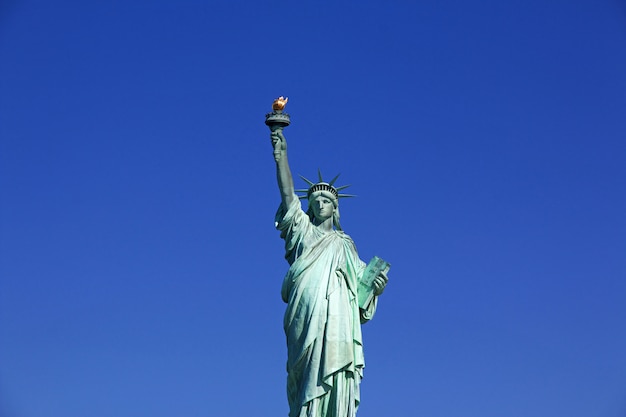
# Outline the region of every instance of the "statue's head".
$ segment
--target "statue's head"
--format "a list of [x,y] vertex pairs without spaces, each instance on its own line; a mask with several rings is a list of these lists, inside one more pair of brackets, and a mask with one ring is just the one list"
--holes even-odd
[[321,173],[318,172],[319,178],[319,183],[314,183],[301,176],[301,178],[309,184],[310,188],[306,190],[296,190],[299,192],[306,192],[306,196],[300,196],[300,198],[307,198],[309,204],[307,213],[311,221],[317,220],[318,222],[322,222],[332,217],[334,226],[339,230],[342,230],[339,221],[339,213],[338,202],[339,198],[348,197],[353,197],[352,195],[342,194],[338,192],[350,186],[349,185],[338,187],[334,187],[334,183],[337,179],[339,174],[332,180],[328,182],[323,181]]
[[334,215],[338,210],[338,198],[332,193],[328,191],[320,190],[310,194],[308,198],[309,209],[312,213],[314,218],[319,222],[323,222],[329,218],[334,217]]

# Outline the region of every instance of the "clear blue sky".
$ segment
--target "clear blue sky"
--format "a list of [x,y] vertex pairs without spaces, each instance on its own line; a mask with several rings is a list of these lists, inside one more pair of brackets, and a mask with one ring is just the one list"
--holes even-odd
[[626,3],[616,0],[494,0],[282,2],[272,1],[78,1],[6,0],[0,6],[0,417],[197,417],[286,416],[285,348],[280,287],[287,265],[273,218],[279,199],[265,114],[276,96],[288,95],[292,125],[286,130],[293,172],[314,178],[318,168],[329,177],[341,172],[339,184],[349,184],[357,199],[341,200],[342,225],[355,241],[364,261],[377,254],[391,262],[390,281],[374,320],[363,327],[367,367],[359,416],[492,417],[624,417],[626,413]]

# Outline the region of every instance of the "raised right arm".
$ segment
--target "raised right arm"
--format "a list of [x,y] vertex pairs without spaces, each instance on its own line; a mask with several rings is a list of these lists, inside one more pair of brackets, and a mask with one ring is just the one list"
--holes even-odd
[[276,164],[278,186],[281,194],[282,203],[286,208],[290,207],[293,202],[297,197],[295,196],[293,180],[287,157],[287,146],[286,141],[281,129],[272,130],[271,139],[274,150],[274,157]]

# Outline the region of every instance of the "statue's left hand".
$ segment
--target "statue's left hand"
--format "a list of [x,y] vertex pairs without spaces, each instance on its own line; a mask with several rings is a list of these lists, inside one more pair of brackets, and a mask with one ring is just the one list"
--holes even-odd
[[382,294],[388,282],[388,278],[386,274],[384,274],[386,273],[381,271],[380,273],[375,279],[373,283],[374,287],[374,293],[377,297],[378,296]]

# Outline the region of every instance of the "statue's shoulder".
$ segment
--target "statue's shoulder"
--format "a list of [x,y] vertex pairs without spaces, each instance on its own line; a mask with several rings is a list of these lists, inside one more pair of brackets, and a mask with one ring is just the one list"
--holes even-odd
[[279,225],[285,225],[295,223],[305,222],[310,220],[308,215],[302,209],[301,204],[299,200],[294,200],[290,206],[286,206],[282,201],[279,205],[275,215],[275,223],[276,227],[280,229],[282,227]]
[[349,241],[353,243],[353,241],[352,239],[349,235],[344,232],[340,230],[335,230],[335,232],[337,235],[338,236],[345,240]]

